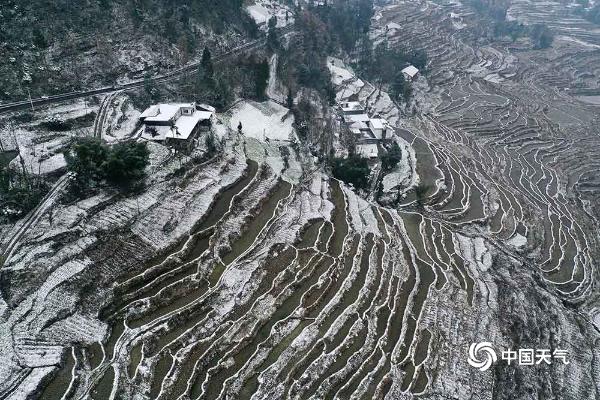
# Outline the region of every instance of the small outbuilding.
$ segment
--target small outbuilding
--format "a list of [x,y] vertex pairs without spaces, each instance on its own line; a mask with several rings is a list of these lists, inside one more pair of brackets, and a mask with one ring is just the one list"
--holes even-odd
[[407,81],[411,81],[417,78],[419,73],[419,71],[415,66],[411,65],[409,65],[401,71]]

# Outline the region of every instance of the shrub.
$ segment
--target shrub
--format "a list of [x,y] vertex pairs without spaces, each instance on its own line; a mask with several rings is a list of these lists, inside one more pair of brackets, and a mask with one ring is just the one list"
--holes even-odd
[[387,171],[391,170],[396,167],[396,166],[401,159],[402,153],[400,147],[395,141],[392,146],[388,152],[381,157],[383,171]]
[[50,119],[52,120],[46,121],[41,123],[40,126],[50,131],[55,131],[62,132],[71,130],[72,128],[71,124],[69,122],[60,120],[55,118]]
[[554,37],[553,33],[549,30],[547,26],[543,24],[537,24],[532,27],[530,34],[531,39],[533,43],[535,49],[544,49],[550,47],[553,41]]
[[114,184],[121,186],[128,186],[132,183],[143,179],[145,172],[145,168],[148,164],[149,153],[145,143],[141,142],[123,142],[115,145],[107,152],[107,159],[102,166],[103,174],[108,182]]

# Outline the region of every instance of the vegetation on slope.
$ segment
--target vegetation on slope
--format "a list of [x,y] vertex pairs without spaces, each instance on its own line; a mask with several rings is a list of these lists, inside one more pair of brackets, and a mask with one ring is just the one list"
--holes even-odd
[[179,101],[182,97],[202,103],[210,104],[220,111],[230,106],[237,96],[260,101],[265,100],[265,93],[269,78],[269,65],[266,55],[262,52],[246,55],[241,55],[226,63],[222,63],[217,67],[213,64],[211,51],[205,47],[202,55],[201,64],[196,71],[187,73],[179,80],[177,90],[156,83],[152,80],[150,74],[146,75],[143,91],[135,96],[136,107],[142,109],[160,101]]
[[109,146],[94,138],[83,138],[73,145],[65,155],[68,170],[75,173],[76,179],[75,188],[81,191],[91,188],[105,182],[125,190],[139,187],[145,175],[145,169],[149,162],[149,153],[145,142],[123,142]]
[[595,24],[600,25],[600,2],[595,2],[591,5],[589,0],[577,0],[578,5],[579,7],[574,11],[578,14],[582,16],[589,21]]
[[22,172],[12,169],[8,167],[9,163],[16,154],[16,152],[1,152],[2,156],[0,160],[0,221],[3,223],[18,219],[34,208],[49,190],[49,186],[40,176],[27,173],[24,167]]
[[482,24],[479,28],[487,34],[485,35],[494,38],[509,37],[514,41],[521,37],[529,37],[535,49],[544,49],[550,47],[554,38],[553,34],[546,25],[540,24],[529,26],[524,25],[516,21],[510,21],[506,19],[508,9],[511,3],[506,0],[469,0],[465,2],[475,9],[478,13],[491,20],[492,24],[488,25]]
[[413,65],[419,69],[421,73],[425,73],[427,62],[427,56],[424,51],[399,47],[390,47],[387,42],[382,42],[374,49],[369,41],[362,50],[360,56],[357,67],[361,75],[373,82],[377,82],[380,88],[385,85],[387,86],[391,95],[394,99],[407,101],[410,97],[412,93],[412,86],[405,79],[401,70],[409,65]]
[[0,100],[19,100],[28,95],[28,90],[34,97],[82,89],[93,84],[111,85],[120,77],[132,70],[169,67],[174,63],[184,63],[201,52],[205,44],[213,38],[213,34],[224,35],[223,42],[240,33],[254,38],[258,31],[254,22],[244,10],[242,0],[181,0],[174,2],[167,0],[85,0],[81,1],[61,0],[48,1],[36,0],[5,0],[0,11],[0,53],[4,54],[0,62]]
[[368,187],[370,170],[366,159],[357,155],[353,155],[346,159],[338,158],[333,159],[332,166],[332,170],[334,177],[354,186],[356,189],[365,189]]

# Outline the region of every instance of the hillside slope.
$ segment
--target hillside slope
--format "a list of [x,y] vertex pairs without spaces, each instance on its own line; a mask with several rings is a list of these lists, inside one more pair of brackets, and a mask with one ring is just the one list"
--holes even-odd
[[219,51],[255,35],[258,31],[253,21],[243,8],[240,0],[217,0],[179,1],[174,5],[165,0],[89,0],[78,2],[59,0],[50,2],[38,0],[31,1],[10,0],[4,2],[0,11],[0,52],[4,55],[0,60],[0,101],[21,100],[31,94],[33,98],[82,89],[108,86],[134,78],[140,79],[144,74],[167,69],[183,64],[196,57],[206,45]]

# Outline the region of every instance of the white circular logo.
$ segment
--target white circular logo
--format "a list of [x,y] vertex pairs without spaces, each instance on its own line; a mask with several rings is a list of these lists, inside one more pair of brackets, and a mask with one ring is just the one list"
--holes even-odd
[[497,362],[497,355],[492,346],[493,345],[489,342],[472,343],[469,349],[468,363],[472,366],[481,370],[481,371],[485,371],[489,369],[493,363]]

